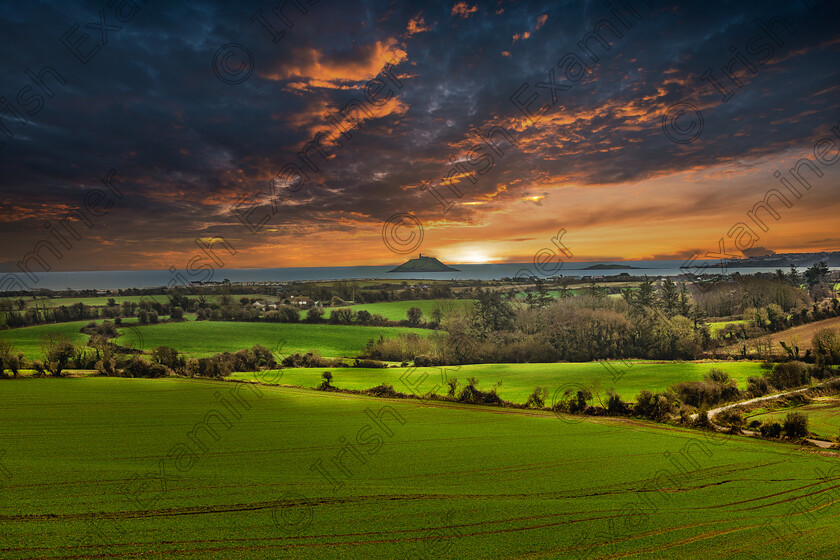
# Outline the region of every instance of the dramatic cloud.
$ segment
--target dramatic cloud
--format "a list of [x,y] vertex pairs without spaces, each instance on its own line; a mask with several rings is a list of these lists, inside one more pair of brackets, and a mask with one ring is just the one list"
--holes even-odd
[[[198,250],[196,240],[222,236],[238,249],[225,266],[316,266],[399,262],[382,241],[383,222],[397,213],[413,213],[425,226],[423,250],[446,260],[527,260],[564,226],[576,258],[681,258],[714,249],[775,188],[791,198],[761,212],[766,231],[750,221],[758,240],[742,254],[837,248],[838,167],[831,164],[840,142],[840,40],[836,2],[712,2],[666,5],[654,2],[528,2],[386,3],[369,1],[289,3],[279,12],[258,1],[136,2],[139,12],[95,0],[40,1],[0,6],[0,70],[3,76],[0,109],[0,234],[0,262],[15,263],[32,249],[65,219],[81,235],[54,268],[91,269],[184,267]],[[796,198],[779,182],[807,156],[823,176],[803,171],[810,184]],[[110,195],[108,211],[79,215],[110,172],[121,197]],[[480,136],[495,129],[491,146]],[[109,28],[99,29],[101,9]]]

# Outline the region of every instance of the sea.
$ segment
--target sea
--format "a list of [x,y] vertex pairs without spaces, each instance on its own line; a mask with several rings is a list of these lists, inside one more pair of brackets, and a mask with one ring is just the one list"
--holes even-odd
[[[387,279],[397,282],[437,279],[484,280],[532,276],[605,277],[626,273],[632,276],[647,276],[652,277],[677,276],[688,273],[731,273],[752,274],[759,272],[773,272],[777,267],[735,267],[702,269],[703,265],[718,264],[720,260],[696,260],[688,265],[682,260],[659,260],[655,261],[621,261],[567,262],[551,274],[542,274],[533,263],[465,264],[446,263],[459,272],[421,273],[392,273],[388,272],[400,263],[387,266],[315,267],[279,268],[215,269],[209,280],[213,282],[278,282],[338,280]],[[35,272],[37,283],[22,273],[12,274],[33,289],[66,290],[108,290],[132,288],[149,288],[172,285],[183,285],[193,279],[181,271],[178,275],[166,270],[124,270],[120,271],[65,271]],[[625,267],[606,270],[593,270],[588,267],[599,264]],[[0,289],[15,289],[4,283]],[[557,262],[545,266],[557,266]]]

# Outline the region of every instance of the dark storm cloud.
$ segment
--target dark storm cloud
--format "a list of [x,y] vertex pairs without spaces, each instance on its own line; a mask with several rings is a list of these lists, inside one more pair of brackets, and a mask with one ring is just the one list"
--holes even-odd
[[[267,181],[309,141],[316,130],[329,128],[321,115],[363,95],[360,88],[387,62],[376,57],[401,51],[405,56],[394,69],[402,82],[394,109],[354,130],[304,189],[282,204],[271,224],[290,232],[348,228],[346,218],[374,226],[395,212],[413,211],[430,219],[443,219],[441,206],[418,186],[425,180],[438,181],[476,140],[470,130],[500,124],[512,131],[518,141],[477,184],[461,181],[464,200],[515,200],[542,183],[598,184],[629,181],[812,145],[815,132],[838,120],[838,7],[832,2],[809,10],[820,2],[686,2],[677,6],[628,0],[638,13],[628,30],[602,2],[466,2],[478,8],[453,15],[453,3],[301,1],[308,14],[287,5],[284,13],[294,25],[288,30],[271,11],[274,2],[170,2],[133,0],[139,10],[129,21],[119,22],[105,1],[4,3],[0,8],[0,73],[3,77],[0,94],[20,112],[34,109],[17,101],[18,92],[32,83],[25,70],[55,69],[66,83],[47,77],[55,96],[43,96],[43,106],[23,124],[6,111],[3,123],[14,136],[2,132],[0,192],[13,205],[0,224],[2,235],[25,237],[47,207],[65,209],[78,205],[83,194],[110,168],[118,169],[127,194],[119,205],[119,225],[110,222],[106,234],[128,246],[190,242],[191,236],[220,235],[255,240],[228,209],[238,197],[264,190]],[[540,96],[533,107],[546,103],[549,93],[534,84],[547,80],[549,70],[568,52],[583,56],[577,43],[604,17],[622,31],[607,50],[589,44],[599,59],[538,123],[531,125],[509,99],[523,83]],[[734,95],[728,101],[701,74],[709,68],[724,83],[721,67],[733,57],[730,47],[755,62],[746,45],[760,30],[757,17],[766,22],[781,16],[796,32],[775,25],[784,45],[772,44],[773,54],[752,73],[736,65],[743,87],[725,84]],[[704,117],[703,135],[690,145],[673,144],[660,129],[661,114],[671,105],[684,101],[699,107]],[[254,57],[253,73],[246,82],[232,86],[217,78],[210,65],[214,54],[225,43],[244,44]],[[85,65],[59,40],[74,24],[90,35],[87,46],[101,42],[100,14],[102,10],[111,29],[96,55]],[[481,216],[478,207],[459,205],[447,217],[468,222]],[[251,18],[257,9],[285,36],[274,43],[271,33]]]

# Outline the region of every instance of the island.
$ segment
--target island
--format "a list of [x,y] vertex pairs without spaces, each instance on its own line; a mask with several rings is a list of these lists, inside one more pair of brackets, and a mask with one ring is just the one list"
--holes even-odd
[[611,264],[596,264],[585,268],[582,270],[607,270],[628,269],[643,270],[644,268],[640,267],[636,267],[627,265]]
[[426,256],[419,254],[418,258],[412,259],[393,269],[388,271],[389,273],[396,272],[456,272],[459,270],[446,265],[434,257]]

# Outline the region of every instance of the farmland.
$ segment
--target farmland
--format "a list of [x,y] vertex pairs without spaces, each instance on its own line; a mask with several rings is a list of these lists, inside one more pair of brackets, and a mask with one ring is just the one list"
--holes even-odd
[[129,344],[147,350],[160,346],[171,346],[190,357],[204,357],[223,351],[233,352],[259,344],[274,349],[282,347],[283,353],[305,352],[316,349],[324,357],[354,357],[362,350],[369,339],[377,339],[380,335],[388,337],[401,333],[414,332],[422,336],[428,336],[432,331],[424,329],[374,327],[350,325],[227,322],[215,321],[211,322],[189,322],[149,325],[132,329],[123,329],[117,343],[123,345]]
[[74,322],[40,325],[14,329],[0,330],[0,339],[10,341],[18,351],[23,352],[28,359],[39,359],[42,353],[41,344],[44,338],[50,335],[65,335],[75,344],[84,344],[89,339],[88,335],[80,333],[80,329],[89,323],[89,321],[74,321]]
[[430,321],[432,313],[436,306],[442,306],[446,309],[450,308],[455,309],[468,307],[472,303],[471,300],[410,300],[406,301],[383,302],[379,303],[361,304],[348,306],[355,312],[365,310],[373,314],[379,314],[392,321],[398,321],[406,319],[406,314],[409,308],[414,307],[419,308],[423,313],[425,320]]
[[[790,345],[796,344],[799,348],[802,353],[812,348],[812,340],[815,333],[822,329],[830,328],[837,329],[840,325],[840,317],[834,317],[807,324],[798,326],[778,332],[769,335],[773,350],[777,354],[781,354],[784,352],[779,342],[784,342]],[[741,344],[736,344],[723,349],[731,353],[737,352]],[[751,344],[747,343],[748,352],[751,348]]]
[[[261,374],[259,379],[270,378],[281,384],[313,388],[321,383],[321,372],[328,370],[333,374],[333,385],[339,388],[363,390],[383,383],[394,387],[396,391],[411,394],[411,389],[406,386],[425,379],[426,392],[438,385],[437,394],[446,394],[447,388],[441,372],[448,378],[456,377],[463,384],[469,376],[477,377],[481,388],[488,390],[498,381],[502,382],[498,389],[500,398],[517,403],[524,403],[536,386],[547,388],[549,403],[554,391],[584,387],[606,399],[606,391],[612,388],[628,402],[644,389],[660,392],[676,382],[700,380],[712,367],[724,370],[744,389],[748,377],[761,375],[760,364],[755,362],[702,362],[664,363],[633,361],[614,361],[603,364],[599,362],[540,364],[483,364],[449,367],[396,368],[291,368],[282,370],[282,376]],[[235,373],[232,378],[253,381],[259,378],[253,373]]]
[[[546,413],[378,399],[262,386],[259,396],[240,384],[239,401],[228,395],[233,385],[211,381],[88,378],[80,379],[27,379],[2,383],[3,494],[0,510],[5,531],[0,556],[11,559],[100,557],[255,558],[365,558],[424,557],[447,558],[594,558],[637,557],[714,559],[721,558],[829,558],[837,548],[837,460],[799,451],[796,447],[737,437],[727,438],[632,420],[588,419],[568,424]],[[345,475],[329,460],[360,432],[379,444],[365,447],[364,464],[344,452]],[[198,427],[210,411],[224,410],[219,401],[222,392],[237,408],[226,425],[211,419],[217,437]],[[364,412],[380,413],[388,406],[382,429]],[[309,467],[324,465],[333,482]]]
[[802,406],[775,411],[748,415],[746,419],[767,422],[783,422],[787,414],[794,411],[804,413],[809,418],[809,430],[816,436],[830,440],[840,435],[840,398],[835,397],[831,398],[820,398],[809,404]]

